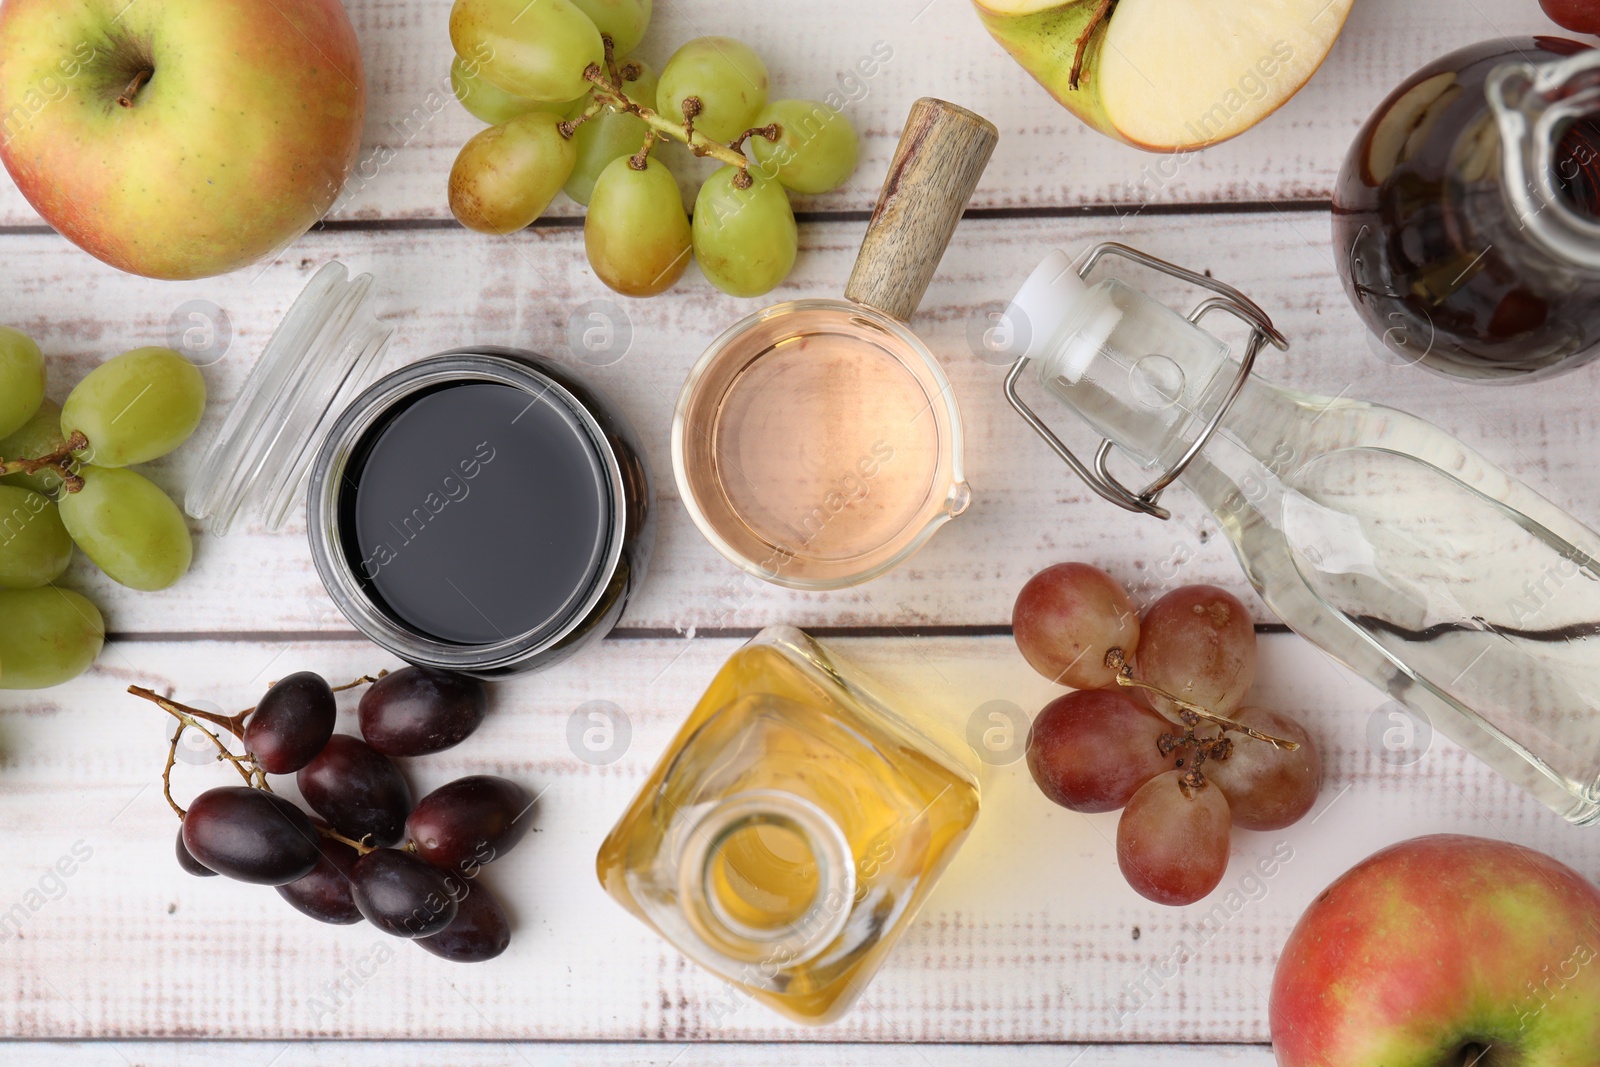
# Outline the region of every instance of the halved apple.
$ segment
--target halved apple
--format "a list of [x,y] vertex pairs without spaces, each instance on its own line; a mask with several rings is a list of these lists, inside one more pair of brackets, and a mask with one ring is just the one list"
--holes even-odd
[[1151,151],[1180,151],[1203,147],[1237,136],[1271,114],[1306,83],[1332,49],[1354,0],[1255,0],[1240,4],[1199,0],[973,0],[982,21],[994,38],[1065,107],[1108,136]]

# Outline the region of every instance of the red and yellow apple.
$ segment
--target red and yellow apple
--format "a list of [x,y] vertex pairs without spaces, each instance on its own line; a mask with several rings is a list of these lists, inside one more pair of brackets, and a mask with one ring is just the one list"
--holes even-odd
[[192,279],[236,270],[287,245],[317,221],[334,202],[359,148],[365,105],[364,73],[356,36],[340,0],[6,0],[0,11],[0,158],[25,197],[50,225],[91,254],[125,271],[157,278]]
[[1238,135],[1273,113],[1310,79],[1333,46],[1351,8],[1352,0],[1257,0],[1251,3],[1222,4],[1212,0],[1025,0],[973,0],[980,18],[993,37],[1063,105],[1099,132],[1138,147],[1156,151],[1181,151],[1203,147]]
[[1540,0],[1541,6],[1548,17],[1569,31],[1590,34],[1600,34],[1600,0]]
[[1271,1034],[1279,1067],[1591,1067],[1600,1066],[1600,889],[1573,869],[1539,852],[1502,841],[1442,833],[1397,844],[1368,857],[1322,892],[1296,925],[1279,959],[1270,1002]]

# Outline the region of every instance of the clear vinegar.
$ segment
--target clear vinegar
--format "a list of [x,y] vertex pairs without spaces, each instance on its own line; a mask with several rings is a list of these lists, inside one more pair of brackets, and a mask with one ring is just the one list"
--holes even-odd
[[608,893],[688,955],[793,1020],[820,1024],[837,1017],[854,1001],[908,925],[976,819],[980,796],[969,750],[936,722],[903,718],[867,692],[854,672],[797,630],[778,628],[764,633],[725,664],[599,852],[598,873]]
[[1265,601],[1286,623],[1366,676],[1393,698],[1427,714],[1431,723],[1574,823],[1594,822],[1600,811],[1600,536],[1429,422],[1371,403],[1306,396],[1256,380],[1249,383],[1228,419],[1226,434],[1183,479],[1211,504]]
[[1262,599],[1283,621],[1576,824],[1600,819],[1600,535],[1441,429],[1401,411],[1358,400],[1307,395],[1246,374],[1228,346],[1169,308],[1113,278],[1087,286],[1062,252],[1052,252],[1014,300],[1039,331],[1027,358],[1039,360],[1039,382],[1151,473],[1172,468],[1214,420],[1236,381],[1240,391],[1179,478],[1216,515]]

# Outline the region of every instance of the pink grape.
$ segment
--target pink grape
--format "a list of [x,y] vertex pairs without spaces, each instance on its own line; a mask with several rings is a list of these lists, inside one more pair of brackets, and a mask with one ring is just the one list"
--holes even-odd
[[1136,606],[1121,585],[1105,571],[1084,563],[1062,563],[1047,568],[1030,578],[1018,595],[1013,612],[1013,630],[1019,650],[1034,669],[1051,680],[1078,689],[1098,689],[1115,683],[1115,670],[1104,663],[1108,651],[1118,647],[1130,660],[1141,640],[1141,627]]
[[1152,711],[1141,707],[1118,690],[1078,690],[1050,702],[1035,719],[1029,737],[1027,760],[1032,777],[1046,797],[1060,805],[1079,812],[1108,812],[1123,807],[1140,787],[1155,776],[1173,767],[1174,756],[1160,754],[1157,741],[1163,733],[1181,731]]
[[[1256,676],[1257,655],[1253,621],[1242,603],[1228,591],[1209,585],[1184,586],[1165,595],[1149,608],[1141,622],[1134,676],[1185,700],[1222,715],[1240,705]],[[1177,709],[1169,700],[1151,695],[1156,709],[1171,714]]]
[[1247,707],[1229,714],[1230,718],[1272,736],[1299,743],[1297,751],[1283,751],[1270,744],[1231,730],[1228,734],[1233,746],[1227,759],[1206,761],[1202,766],[1203,775],[1227,796],[1234,825],[1253,830],[1276,830],[1293,824],[1309,813],[1322,787],[1323,771],[1317,747],[1303,726],[1290,716],[1266,707]]
[[1155,902],[1176,907],[1201,900],[1219,885],[1227,866],[1230,838],[1230,813],[1227,799],[1219,787],[1209,784],[1195,788],[1184,782],[1184,770],[1171,770],[1149,780],[1134,795],[1120,817],[1117,834],[1118,863],[1125,879],[1137,893]]

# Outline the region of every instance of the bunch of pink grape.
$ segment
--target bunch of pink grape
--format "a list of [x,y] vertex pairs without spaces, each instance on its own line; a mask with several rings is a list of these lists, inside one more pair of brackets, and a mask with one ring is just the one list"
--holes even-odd
[[[175,848],[182,869],[198,876],[223,875],[249,883],[273,886],[292,907],[321,922],[342,925],[363,921],[454,962],[480,962],[499,956],[510,943],[510,926],[501,904],[477,878],[480,869],[513,848],[528,831],[533,801],[521,785],[501,777],[478,775],[454,780],[412,804],[411,790],[393,758],[440,752],[465,740],[483,720],[488,703],[484,685],[472,678],[413,666],[381,677],[363,695],[359,707],[361,737],[334,733],[337,709],[334,689],[320,676],[304,671],[275,682],[255,709],[226,722],[238,723],[247,755],[235,758],[248,784],[208,789],[193,800],[183,816]],[[316,818],[269,788],[266,775],[295,775],[299,791]]]
[[[1026,759],[1034,780],[1049,799],[1078,812],[1122,811],[1116,836],[1119,867],[1131,887],[1148,899],[1171,906],[1193,903],[1217,888],[1227,867],[1232,827],[1272,831],[1295,823],[1312,808],[1321,786],[1322,770],[1316,747],[1304,727],[1287,713],[1244,703],[1256,675],[1257,653],[1253,622],[1242,603],[1223,589],[1205,585],[1184,586],[1161,597],[1141,616],[1125,589],[1107,573],[1088,564],[1066,563],[1044,569],[1025,584],[1014,605],[1013,630],[1022,655],[1041,674],[1076,690],[1049,703],[1033,722]],[[1291,751],[1238,730],[1242,726],[1296,746]],[[1237,725],[1223,726],[1184,707],[1191,704]],[[1125,683],[1137,681],[1166,695]]]

